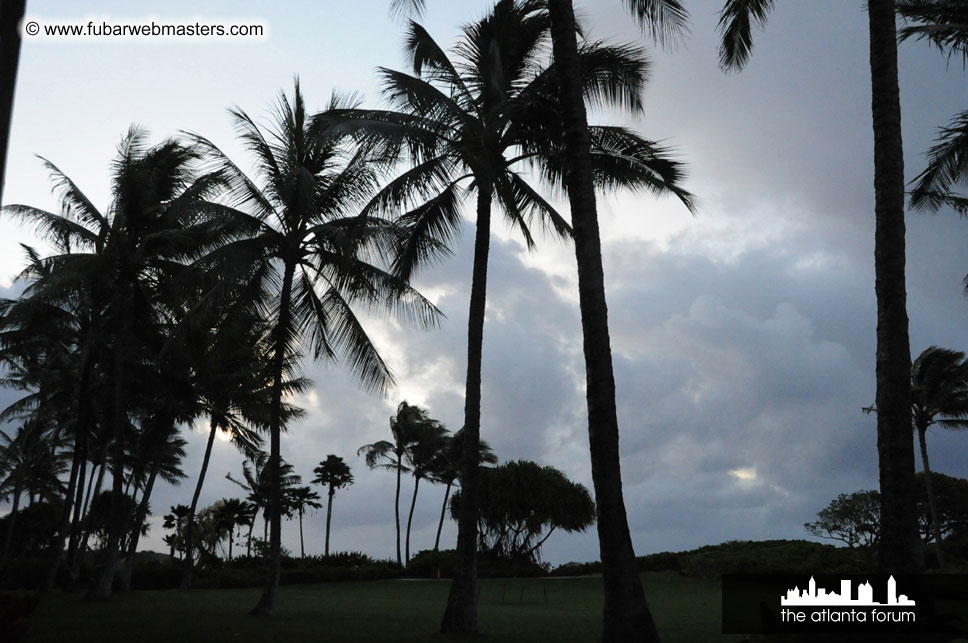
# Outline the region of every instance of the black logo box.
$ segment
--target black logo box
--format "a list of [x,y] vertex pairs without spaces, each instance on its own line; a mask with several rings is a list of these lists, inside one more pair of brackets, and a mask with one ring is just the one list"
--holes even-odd
[[[916,602],[914,606],[892,606],[878,605],[871,607],[853,605],[831,606],[781,606],[780,600],[791,588],[807,589],[811,575],[726,575],[722,577],[722,631],[726,634],[792,634],[796,633],[870,635],[878,636],[895,634],[921,637],[906,640],[949,641],[968,637],[968,575],[956,574],[893,575],[898,593]],[[874,602],[886,603],[889,574],[815,574],[816,588],[823,588],[828,592],[840,592],[842,580],[851,581],[852,598],[857,599],[857,589],[863,582],[872,585]]]

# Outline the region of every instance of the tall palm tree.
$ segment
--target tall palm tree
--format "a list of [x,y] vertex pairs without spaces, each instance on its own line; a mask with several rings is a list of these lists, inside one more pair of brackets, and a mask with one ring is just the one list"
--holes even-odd
[[[536,219],[559,236],[569,236],[572,227],[522,176],[527,168],[559,188],[573,171],[564,146],[560,104],[555,93],[561,68],[544,60],[550,23],[544,2],[501,0],[490,15],[465,27],[454,62],[420,25],[411,21],[405,45],[413,64],[413,75],[382,69],[386,95],[395,111],[370,111],[357,119],[371,143],[382,143],[392,151],[405,150],[412,168],[390,183],[374,202],[374,210],[414,206],[403,218],[410,232],[396,259],[397,271],[406,276],[421,262],[441,254],[460,225],[459,205],[468,192],[476,193],[475,245],[468,320],[468,349],[461,486],[464,497],[458,527],[457,560],[442,631],[476,633],[476,519],[479,478],[477,462],[481,412],[481,365],[491,213],[494,204],[501,208],[511,226],[519,230],[530,248],[534,245],[531,225]],[[691,206],[690,195],[679,186],[680,168],[660,147],[623,128],[599,127],[590,130],[595,153],[593,185],[671,192]],[[644,82],[644,61],[639,49],[584,43],[580,52],[579,100],[587,99],[612,107],[641,110],[640,92]]]
[[316,476],[312,482],[327,487],[327,508],[324,555],[329,557],[330,534],[333,500],[336,490],[353,484],[354,478],[349,467],[342,458],[330,453],[314,470]]
[[[231,110],[240,140],[256,158],[259,184],[248,177],[209,140],[195,134],[190,138],[207,152],[211,166],[230,182],[233,209],[238,225],[237,238],[209,257],[208,265],[219,268],[227,279],[256,286],[243,289],[258,294],[253,303],[269,313],[271,324],[269,347],[271,398],[269,417],[270,532],[268,573],[264,592],[252,613],[271,614],[279,582],[281,539],[280,435],[284,424],[283,404],[284,383],[294,369],[300,341],[305,341],[315,358],[344,359],[350,371],[366,389],[384,391],[393,381],[389,370],[366,333],[352,306],[361,305],[400,314],[424,326],[433,325],[437,310],[405,282],[368,261],[393,231],[377,219],[360,223],[353,217],[378,184],[377,170],[365,154],[349,152],[344,144],[345,135],[325,126],[310,129],[302,94],[297,80],[292,101],[282,94],[275,109],[275,123],[265,132],[243,110]],[[331,108],[349,106],[346,102],[334,97]]]
[[380,468],[395,471],[396,476],[395,499],[394,503],[395,517],[397,563],[402,565],[404,561],[401,552],[401,536],[399,506],[402,473],[412,472],[411,451],[420,440],[425,427],[440,425],[437,421],[428,417],[428,411],[416,405],[411,405],[403,400],[398,406],[395,415],[390,417],[389,422],[393,441],[382,440],[359,448],[356,454],[365,456],[365,462],[370,469]]
[[931,479],[932,475],[926,445],[926,432],[933,424],[948,430],[968,430],[968,361],[962,352],[931,346],[919,355],[912,365],[912,421],[918,437],[933,534],[935,539],[939,564],[943,570],[945,563],[942,548],[941,528],[937,505]]
[[431,421],[421,426],[417,431],[416,439],[408,454],[411,473],[414,479],[414,487],[408,517],[405,544],[405,563],[409,565],[410,551],[410,537],[413,517],[420,481],[425,478],[432,478],[437,462],[446,446],[446,439],[449,432],[443,425],[435,421]]
[[[897,38],[895,0],[870,0],[866,3],[869,21],[869,55],[872,89],[872,117],[874,138],[875,244],[875,293],[877,301],[876,399],[881,501],[881,529],[878,565],[883,571],[913,573],[925,569],[919,536],[914,481],[914,450],[910,439],[911,369],[905,279],[904,175],[897,59]],[[723,37],[720,60],[723,69],[741,69],[748,59],[752,45],[752,29],[754,25],[762,26],[773,4],[773,0],[726,0],[718,26]]]
[[300,544],[300,554],[303,559],[305,556],[303,534],[303,515],[307,510],[321,508],[320,498],[319,494],[307,486],[300,486],[291,490],[288,494],[288,503],[297,514],[299,522]]
[[[460,429],[452,436],[446,437],[444,446],[438,453],[433,465],[430,478],[435,484],[445,484],[445,492],[433,551],[438,551],[441,533],[451,492],[453,485],[458,483],[460,470],[460,460],[462,451],[463,429]],[[486,440],[479,440],[479,465],[490,464],[495,464],[499,461]]]

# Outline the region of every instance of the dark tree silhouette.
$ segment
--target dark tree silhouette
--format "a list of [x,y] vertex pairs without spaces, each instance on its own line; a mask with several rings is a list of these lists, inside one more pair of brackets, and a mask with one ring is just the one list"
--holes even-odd
[[[874,254],[877,319],[876,381],[877,435],[881,500],[881,530],[878,565],[883,572],[914,573],[925,569],[919,537],[914,494],[914,452],[910,434],[911,384],[911,364],[906,306],[904,192],[903,158],[897,60],[897,32],[894,0],[870,0],[866,3],[869,21],[869,58],[872,88],[872,119],[874,136],[875,249]],[[725,69],[741,69],[748,59],[752,46],[752,27],[764,25],[774,0],[727,0],[722,11],[719,27],[722,37],[720,65]]]
[[327,508],[324,555],[329,557],[330,545],[330,536],[332,512],[332,505],[336,490],[352,485],[354,481],[350,468],[341,457],[329,453],[326,460],[321,462],[314,470],[316,476],[312,482],[327,487]]

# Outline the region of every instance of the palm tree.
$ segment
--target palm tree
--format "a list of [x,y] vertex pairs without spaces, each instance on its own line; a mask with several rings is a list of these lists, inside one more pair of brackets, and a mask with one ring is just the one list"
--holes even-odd
[[410,537],[412,522],[420,481],[425,478],[431,477],[443,450],[446,446],[447,430],[443,425],[438,422],[431,420],[417,429],[415,442],[409,450],[408,457],[411,472],[414,478],[414,486],[407,524],[405,544],[405,562],[409,565],[410,551]]
[[[143,422],[142,431],[137,444],[137,463],[131,476],[136,478],[132,500],[136,496],[139,489],[143,488],[142,495],[129,533],[124,563],[119,576],[119,587],[121,591],[130,591],[134,562],[141,533],[140,526],[145,525],[150,511],[149,501],[157,478],[159,477],[170,485],[177,485],[186,477],[180,466],[185,454],[186,441],[177,435],[177,427],[170,419],[168,412],[161,412],[158,416]],[[165,399],[164,403],[171,404],[172,400]]]
[[232,561],[232,550],[234,542],[234,532],[237,526],[250,526],[254,517],[251,503],[237,498],[223,499],[220,506],[219,515],[220,522],[224,524],[228,530],[229,543],[228,552],[228,560]]
[[[264,540],[268,541],[271,510],[271,498],[273,482],[269,465],[270,457],[263,452],[255,452],[247,456],[247,460],[243,464],[243,481],[236,480],[229,472],[225,477],[248,492],[248,499],[255,509],[253,517],[261,510],[264,518]],[[289,496],[292,490],[300,484],[301,478],[295,473],[292,465],[280,458],[278,472],[281,497],[280,515],[291,516],[292,507],[289,501]],[[250,525],[248,540],[247,555],[251,555],[251,534],[253,525]]]
[[350,468],[341,457],[331,454],[314,469],[316,476],[312,482],[328,487],[328,493],[324,555],[329,557],[330,532],[333,500],[336,490],[353,484],[354,480]]
[[[906,306],[905,263],[904,180],[900,106],[898,82],[895,0],[869,0],[867,4],[870,37],[869,54],[872,88],[872,116],[874,135],[875,247],[875,292],[877,301],[876,400],[881,502],[881,529],[878,564],[882,571],[915,573],[924,570],[924,559],[919,537],[914,480],[914,450],[910,438],[911,364]],[[723,69],[740,69],[748,59],[752,45],[751,31],[754,24],[762,27],[773,4],[772,0],[726,0],[718,26],[723,36],[720,62]]]
[[163,528],[172,532],[163,538],[164,542],[170,546],[170,556],[174,559],[176,552],[183,552],[184,531],[190,509],[187,505],[183,505],[170,506],[170,513],[163,516]]
[[288,504],[296,511],[299,520],[300,548],[301,557],[305,558],[303,534],[303,525],[302,520],[304,512],[310,509],[319,509],[322,505],[318,502],[320,495],[307,486],[302,486],[292,489],[288,494]]
[[[244,307],[234,302],[223,311],[212,312],[218,318],[213,327],[203,324],[189,330],[185,340],[192,363],[193,394],[197,397],[199,409],[210,417],[209,434],[200,471],[190,505],[189,527],[186,533],[186,555],[181,588],[188,589],[192,587],[194,557],[192,556],[194,519],[210,460],[216,434],[220,431],[226,432],[234,445],[247,455],[256,453],[261,446],[261,439],[251,426],[267,427],[269,382],[265,378],[267,330],[266,324]],[[299,393],[308,383],[305,379],[284,382],[283,389],[286,394]],[[286,420],[301,416],[301,410],[283,401],[283,413]]]
[[409,405],[406,401],[402,401],[397,408],[396,414],[389,419],[392,441],[383,440],[360,447],[357,452],[358,455],[365,455],[365,462],[370,469],[379,468],[396,471],[395,503],[396,551],[398,564],[402,565],[400,520],[399,509],[401,478],[404,472],[411,472],[410,452],[421,438],[422,431],[425,426],[440,425],[437,421],[429,418],[427,410],[415,405]]
[[[411,21],[406,42],[415,75],[381,69],[387,97],[396,111],[370,111],[357,117],[367,143],[388,147],[387,157],[404,147],[413,167],[389,184],[374,202],[374,211],[417,204],[403,218],[410,233],[395,261],[399,274],[408,275],[419,263],[443,252],[460,225],[459,206],[467,192],[476,192],[475,246],[468,321],[468,350],[461,485],[465,499],[458,522],[457,560],[442,631],[476,633],[476,519],[479,478],[477,461],[481,410],[481,359],[492,204],[500,206],[512,227],[519,229],[529,247],[535,245],[530,226],[536,218],[561,237],[572,233],[569,224],[522,176],[521,169],[529,169],[558,187],[573,173],[563,145],[560,104],[555,93],[562,66],[543,64],[550,20],[542,2],[501,0],[489,16],[466,27],[456,48],[457,60],[453,62],[421,26]],[[673,193],[690,206],[690,195],[679,187],[680,169],[660,147],[623,128],[601,127],[591,129],[594,148],[594,184],[612,188],[621,186]],[[582,45],[578,101],[585,98],[613,107],[640,109],[644,70],[641,52],[634,48]]]
[[108,598],[120,544],[132,516],[122,511],[126,438],[133,410],[126,388],[135,374],[158,367],[149,364],[159,345],[157,332],[167,305],[162,294],[173,273],[222,236],[219,229],[212,225],[211,209],[204,211],[207,200],[222,184],[221,178],[211,174],[196,176],[193,167],[198,157],[194,151],[171,140],[149,148],[145,132],[133,126],[121,142],[113,168],[112,187],[113,201],[105,216],[95,207],[70,179],[48,162],[61,195],[62,213],[56,214],[25,206],[8,206],[3,210],[35,224],[62,245],[79,251],[57,254],[44,260],[57,277],[55,293],[87,292],[99,312],[98,325],[101,370],[109,388],[107,422],[113,445],[112,517],[104,558],[89,595],[93,598]]
[[926,431],[932,425],[951,430],[968,429],[968,362],[962,352],[931,346],[919,355],[912,365],[912,421],[918,436],[931,521],[936,544],[939,564],[943,570],[945,565],[942,549],[941,529],[936,500],[932,485],[932,475],[926,445]]
[[[376,187],[377,171],[366,155],[349,153],[343,143],[346,135],[327,127],[309,127],[303,97],[297,80],[292,102],[281,94],[275,113],[276,123],[265,133],[246,113],[236,108],[231,112],[242,142],[255,157],[261,186],[247,176],[222,151],[202,136],[192,135],[191,139],[208,153],[211,166],[229,181],[239,236],[210,256],[207,265],[220,268],[220,276],[246,285],[241,289],[258,294],[253,303],[270,312],[271,326],[269,346],[271,404],[269,413],[270,553],[265,590],[252,613],[269,615],[273,608],[279,580],[281,537],[280,435],[284,424],[283,404],[284,382],[296,366],[298,342],[305,340],[315,358],[344,356],[351,372],[365,388],[383,391],[392,383],[392,376],[353,310],[354,303],[399,313],[425,326],[433,325],[437,310],[403,281],[367,261],[393,231],[377,219],[359,223],[352,216]],[[331,108],[348,107],[346,102],[334,97]]]
[[[968,215],[968,197],[953,191],[955,185],[965,186],[968,174],[968,110],[955,115],[948,125],[940,129],[935,145],[928,152],[928,167],[913,180],[914,188],[911,192],[911,204],[915,209],[935,211],[946,204],[963,216]],[[951,58],[958,55],[964,60],[968,59],[968,9],[963,2],[948,0],[896,0],[897,12],[910,23],[900,31],[900,40],[912,38],[928,40]]]
[[[435,483],[445,485],[445,493],[435,540],[434,551],[438,551],[440,538],[452,487],[458,482],[460,470],[460,459],[462,451],[463,428],[451,436],[445,438],[445,443],[434,462],[430,478]],[[488,443],[484,440],[479,440],[479,465],[488,464],[495,464],[499,461]]]
[[7,528],[0,560],[0,570],[4,566],[9,555],[14,533],[14,528],[21,498],[25,494],[30,498],[53,498],[59,496],[62,489],[58,476],[65,470],[63,454],[59,451],[60,446],[45,426],[35,420],[29,420],[18,429],[13,437],[0,430],[0,498],[12,497],[12,508],[8,519]]

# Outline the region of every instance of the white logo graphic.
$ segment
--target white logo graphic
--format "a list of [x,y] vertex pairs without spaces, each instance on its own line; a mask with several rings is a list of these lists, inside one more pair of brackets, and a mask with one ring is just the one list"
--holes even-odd
[[788,590],[785,596],[780,597],[780,606],[844,606],[848,605],[863,606],[882,606],[891,607],[915,605],[915,601],[903,594],[898,597],[895,578],[891,575],[887,583],[887,603],[880,603],[873,600],[873,587],[867,582],[859,585],[857,589],[857,599],[852,599],[852,584],[850,580],[841,580],[841,591],[828,593],[824,588],[817,588],[815,579],[811,576],[807,589],[801,590],[797,587]]

